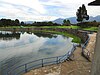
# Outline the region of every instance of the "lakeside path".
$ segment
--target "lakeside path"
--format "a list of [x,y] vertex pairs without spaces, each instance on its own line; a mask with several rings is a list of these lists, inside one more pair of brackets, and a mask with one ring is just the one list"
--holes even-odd
[[[77,47],[75,51],[74,52],[74,56],[73,61],[66,61],[62,63],[56,65],[52,65],[44,67],[42,67],[38,69],[34,69],[24,74],[25,75],[90,75],[91,66],[92,62],[90,62],[81,55],[81,50],[82,52],[81,47]],[[96,39],[96,33],[92,33],[94,34],[89,34],[90,38],[89,42],[86,48],[91,54],[91,58],[93,58],[94,50]]]

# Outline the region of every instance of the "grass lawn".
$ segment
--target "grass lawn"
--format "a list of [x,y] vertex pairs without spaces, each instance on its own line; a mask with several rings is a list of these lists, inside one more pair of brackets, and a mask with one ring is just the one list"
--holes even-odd
[[98,27],[92,27],[82,28],[79,26],[22,26],[24,27],[16,26],[9,26],[7,27],[0,27],[3,28],[66,28],[79,29],[91,31],[97,31],[98,29]]
[[83,28],[83,30],[93,31],[97,31],[98,29],[98,27],[89,27],[87,28]]
[[[74,29],[81,28],[78,26],[23,26],[22,28],[70,28]],[[20,26],[9,26],[7,27],[0,27],[3,28],[21,28]]]
[[40,26],[40,28],[69,28],[76,29],[80,27],[78,26]]

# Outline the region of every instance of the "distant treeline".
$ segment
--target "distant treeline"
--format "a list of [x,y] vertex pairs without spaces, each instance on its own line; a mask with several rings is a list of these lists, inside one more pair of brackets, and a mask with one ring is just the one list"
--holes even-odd
[[27,24],[24,22],[23,21],[21,22],[17,19],[13,20],[9,19],[0,19],[0,27],[11,26],[60,26],[61,24],[54,23],[50,21],[48,22],[35,22],[31,24]]
[[[0,27],[4,27],[13,26],[61,26],[61,24],[53,23],[52,21],[44,22],[35,22],[31,24],[28,24],[22,21],[21,23],[18,19],[13,20],[9,19],[0,19]],[[75,25],[83,27],[91,27],[89,26],[98,27],[100,24],[100,22],[96,22],[95,20],[91,22],[81,22],[76,24],[72,24],[71,25],[70,20],[64,20],[62,25],[65,26]]]
[[19,26],[20,24],[19,20],[17,19],[13,20],[9,19],[0,19],[0,26]]
[[47,22],[35,22],[32,24],[29,25],[36,26],[60,26],[61,24],[54,23],[51,21]]

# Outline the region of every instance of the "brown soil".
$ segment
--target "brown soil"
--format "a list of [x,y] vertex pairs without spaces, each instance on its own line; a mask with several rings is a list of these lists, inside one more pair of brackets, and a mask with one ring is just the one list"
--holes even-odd
[[[52,65],[44,67],[37,69],[34,70],[34,69],[30,71],[29,72],[24,74],[25,75],[90,75],[91,70],[91,66],[92,62],[90,62],[81,55],[82,49],[81,51],[81,47],[77,47],[74,53],[74,56],[73,61],[67,61],[67,60],[64,62],[56,65]],[[96,38],[96,33],[92,33],[94,34],[89,34],[90,38],[89,42],[86,48],[91,54],[91,59],[93,57],[95,44]]]

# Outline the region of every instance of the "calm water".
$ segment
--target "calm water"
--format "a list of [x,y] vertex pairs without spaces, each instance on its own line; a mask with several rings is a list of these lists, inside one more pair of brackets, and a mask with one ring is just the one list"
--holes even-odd
[[72,41],[71,43],[72,39],[72,38],[61,36],[63,35],[51,34],[35,33],[31,33],[21,32],[17,33],[9,32],[2,31],[1,33],[0,31],[0,61],[1,63],[5,62],[3,63],[9,62],[10,64],[10,61],[14,61],[14,62],[22,64],[27,62],[43,58],[58,56],[66,54],[70,49],[71,51],[71,49],[73,45]]

